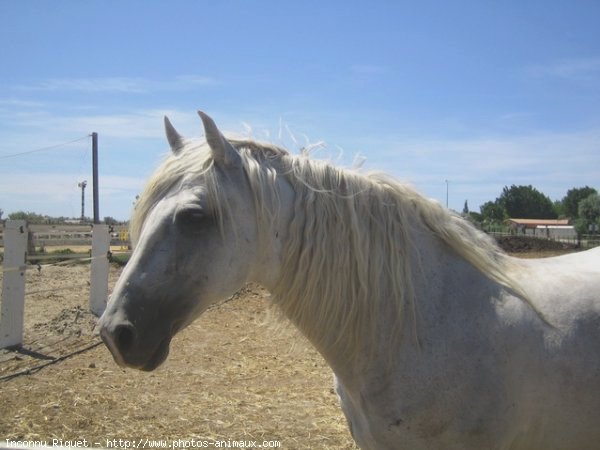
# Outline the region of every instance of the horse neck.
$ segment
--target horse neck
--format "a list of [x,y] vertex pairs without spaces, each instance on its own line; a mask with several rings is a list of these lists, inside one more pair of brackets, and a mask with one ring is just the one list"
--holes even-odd
[[[392,349],[378,348],[377,358],[363,367],[357,366],[349,368],[343,367],[336,373],[340,379],[347,381],[349,387],[353,385],[358,389],[368,385],[380,385],[398,381],[398,375],[410,372],[413,364],[418,363],[449,341],[465,327],[479,327],[494,314],[494,305],[487,299],[502,298],[506,293],[506,288],[489,277],[453,250],[427,229],[414,239],[418,242],[414,262],[420,266],[413,271],[414,300],[415,312],[406,317],[402,337],[397,347]],[[379,325],[382,336],[393,331],[395,326],[388,316],[382,316]],[[335,360],[336,354],[330,357]]]
[[[347,259],[355,256],[351,242],[340,242],[337,230],[312,231],[304,227],[306,210],[301,192],[279,170],[276,182],[277,202],[267,202],[274,209],[267,213],[268,217],[259,217],[265,203],[257,202],[259,238],[257,262],[252,269],[251,280],[259,282],[274,294],[273,301],[314,345],[337,373],[352,372],[358,366],[362,367],[377,363],[377,358],[389,359],[398,344],[418,347],[419,336],[426,331],[419,324],[419,315],[442,296],[446,283],[455,281],[445,279],[447,270],[465,261],[436,237],[417,215],[406,213],[398,224],[379,224],[372,228],[385,227],[390,233],[386,235],[379,232],[371,242],[369,226],[349,238],[361,240],[369,247],[378,246],[378,251],[370,254],[367,270],[369,275],[357,284],[357,271],[342,272],[353,266],[336,267],[337,259],[328,257],[348,247]],[[395,266],[383,265],[380,272],[372,270],[378,258],[400,258],[399,252],[404,257]],[[323,280],[333,276],[335,282],[324,289],[311,285],[310,280]],[[322,250],[311,257],[312,250],[304,252],[307,242]],[[362,298],[359,302],[348,300],[358,289]],[[344,321],[344,315],[350,311],[357,321]],[[389,239],[397,239],[401,245],[389,248]],[[311,239],[326,238],[315,246]],[[320,219],[314,212],[308,220],[314,221]],[[361,317],[366,317],[367,330]],[[368,216],[368,212],[362,211],[360,216]],[[386,283],[383,289],[377,281]],[[327,244],[336,241],[338,246]],[[336,216],[333,221],[344,219]],[[393,274],[387,278],[383,273]],[[313,191],[309,195],[320,195]],[[360,325],[353,328],[354,322]]]
[[[343,296],[350,291],[336,286],[320,291],[296,276],[308,270],[314,273],[313,279],[327,277],[328,270],[314,271],[323,262],[319,256],[302,264],[287,259],[285,265],[281,262],[290,256],[281,253],[289,244],[290,239],[303,243],[310,242],[313,237],[302,228],[294,227],[304,221],[302,208],[297,207],[292,211],[292,204],[300,205],[303,200],[294,192],[295,201],[281,202],[284,213],[276,215],[281,221],[277,226],[281,230],[277,247],[279,251],[278,258],[270,258],[279,266],[266,272],[279,275],[271,279],[270,286],[263,282],[275,294],[274,301],[291,322],[295,324],[327,360],[337,374],[355,370],[353,365],[364,366],[364,361],[373,355],[372,339],[388,343],[388,335],[397,335],[400,328],[404,334],[414,329],[414,304],[399,305],[390,288],[376,289],[372,286],[352,284],[354,288],[361,290],[362,301],[340,306],[340,314],[331,314],[328,302],[350,301]],[[438,249],[424,240],[434,241],[432,234],[423,232],[418,235],[419,242],[411,241],[408,258],[403,265],[410,266],[409,261],[418,261],[424,248],[432,248],[426,252],[433,255]],[[367,331],[361,325],[350,331],[351,323],[339,318],[347,313],[349,308],[359,321],[361,316],[375,317]],[[351,284],[356,273],[349,273],[337,276],[336,283]],[[301,248],[289,253],[305,259],[310,252]],[[416,218],[409,218],[408,229],[422,229]],[[336,251],[336,247],[320,240],[320,245],[328,249],[326,253],[330,255]],[[348,357],[348,348],[344,348],[344,340],[352,340],[352,355]],[[330,230],[329,235],[319,233],[321,237],[337,239],[335,230]],[[407,302],[413,302],[413,292],[409,288],[406,298]],[[386,246],[380,234],[378,246],[385,252]],[[371,268],[371,279],[380,277]],[[404,267],[404,274],[410,273],[409,267]],[[418,289],[427,284],[418,282]],[[322,321],[323,316],[328,317],[331,321]],[[291,184],[285,184],[284,188],[291,189]],[[387,255],[394,254],[394,250],[389,250]],[[289,227],[293,219],[295,226]],[[423,263],[416,265],[420,270]],[[342,266],[334,269],[345,270]],[[377,292],[373,297],[371,290]],[[398,227],[391,231],[398,232]],[[380,254],[380,259],[387,256]],[[352,251],[348,257],[353,258]],[[335,265],[335,257],[331,262]],[[414,292],[420,297],[420,292]]]
[[293,208],[295,195],[292,187],[285,177],[277,176],[276,185],[273,191],[278,193],[276,198],[268,201],[264,199],[258,200],[255,206],[260,209],[264,203],[268,203],[269,214],[265,216],[263,211],[257,211],[257,229],[258,233],[257,246],[257,261],[250,270],[249,281],[257,282],[272,292],[279,281],[281,273],[283,250],[289,237],[289,225],[293,216]]
[[[377,309],[364,312],[377,315],[372,324],[375,334],[375,342],[371,342],[371,335],[358,336],[363,343],[350,358],[335,345],[329,345],[338,339],[336,326],[313,328],[303,323],[296,322],[293,316],[287,316],[318,350],[343,384],[347,387],[363,385],[374,379],[381,381],[385,374],[393,374],[406,360],[406,355],[418,355],[421,350],[421,344],[428,341],[432,329],[435,325],[431,318],[437,316],[439,308],[443,308],[448,296],[447,290],[462,282],[456,278],[456,273],[464,273],[473,284],[490,282],[485,276],[453,251],[422,224],[415,220],[411,225],[412,241],[409,258],[411,266],[412,282],[411,298],[406,298],[407,304],[402,305],[401,317],[398,311],[399,306],[393,298],[387,297],[369,299],[377,304]],[[318,332],[332,333],[328,339],[322,339]],[[286,295],[279,287],[278,297]],[[328,302],[329,298],[321,298],[321,302]],[[314,322],[318,323],[319,318],[315,315]],[[398,337],[396,341],[389,336]]]

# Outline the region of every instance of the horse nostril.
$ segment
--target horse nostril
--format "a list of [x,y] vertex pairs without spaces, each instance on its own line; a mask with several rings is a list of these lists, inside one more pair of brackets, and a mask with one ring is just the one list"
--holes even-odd
[[115,338],[115,342],[119,350],[123,353],[127,352],[133,345],[135,340],[136,333],[133,325],[129,324],[124,324],[116,326],[114,333]]

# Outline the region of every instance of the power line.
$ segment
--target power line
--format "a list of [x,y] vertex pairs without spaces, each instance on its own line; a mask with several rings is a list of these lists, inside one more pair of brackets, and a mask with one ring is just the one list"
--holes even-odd
[[50,146],[27,151],[23,152],[5,155],[0,155],[0,159],[4,159],[35,153],[50,150],[67,145],[87,139],[91,136],[87,135],[82,137],[66,142]]

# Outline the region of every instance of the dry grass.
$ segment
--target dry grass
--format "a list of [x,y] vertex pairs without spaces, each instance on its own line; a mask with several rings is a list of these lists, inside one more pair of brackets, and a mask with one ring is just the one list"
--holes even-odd
[[[320,356],[291,327],[276,331],[264,324],[266,317],[266,292],[257,287],[250,287],[230,301],[211,310],[173,340],[170,358],[156,372],[146,373],[118,368],[105,347],[100,346],[34,373],[0,382],[0,438],[21,439],[84,439],[104,447],[107,439],[169,439],[278,440],[284,449],[355,449],[333,390],[331,371]],[[6,351],[0,352],[0,376],[46,363],[42,357],[57,357],[97,341],[92,330],[94,320],[86,311],[88,291],[85,283],[88,265],[28,271],[27,291],[46,291],[27,296],[25,349],[38,353],[34,356]],[[118,269],[112,269],[111,283],[118,277]],[[53,292],[62,286],[82,286]]]

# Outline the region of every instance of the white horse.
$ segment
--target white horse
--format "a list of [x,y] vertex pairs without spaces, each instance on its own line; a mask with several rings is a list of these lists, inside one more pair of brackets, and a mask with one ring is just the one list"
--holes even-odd
[[215,302],[231,295],[249,280],[261,283],[273,293],[273,302],[309,339],[336,373],[336,388],[353,437],[362,449],[600,449],[600,249],[545,260],[517,260],[504,255],[490,239],[465,221],[407,187],[381,174],[362,175],[251,140],[226,140],[208,116],[200,112],[207,141],[197,145],[181,137],[165,117],[166,133],[172,152],[150,180],[137,205],[130,225],[135,248],[100,321],[101,336],[119,365],[152,371],[166,359],[172,337]]

